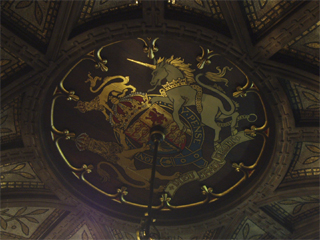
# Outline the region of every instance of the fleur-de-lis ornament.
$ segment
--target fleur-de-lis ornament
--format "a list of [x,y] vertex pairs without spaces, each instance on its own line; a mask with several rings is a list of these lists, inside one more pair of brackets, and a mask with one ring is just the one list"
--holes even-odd
[[143,52],[146,53],[147,53],[147,57],[151,59],[154,59],[155,56],[154,55],[155,52],[158,52],[159,49],[157,48],[155,44],[156,42],[159,38],[155,38],[151,43],[152,38],[147,38],[148,42],[148,44],[144,39],[140,38],[137,38],[140,40],[144,42]]
[[210,58],[214,56],[218,55],[220,54],[212,54],[213,52],[213,50],[210,51],[208,48],[205,55],[205,52],[202,46],[199,47],[202,49],[202,54],[201,56],[197,56],[196,60],[200,63],[197,64],[198,69],[203,69],[204,65],[209,65],[211,63]]

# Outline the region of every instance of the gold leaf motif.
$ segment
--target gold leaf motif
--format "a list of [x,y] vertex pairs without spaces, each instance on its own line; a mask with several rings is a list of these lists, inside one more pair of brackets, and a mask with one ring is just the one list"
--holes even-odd
[[88,235],[85,230],[84,230],[82,234],[82,240],[88,240],[89,239]]
[[35,17],[36,19],[38,24],[41,25],[43,18],[43,14],[41,9],[37,1],[35,1],[35,11],[34,15],[35,13]]
[[28,0],[30,1],[22,1],[18,2],[18,4],[14,7],[17,9],[25,8],[30,6],[32,4],[33,0]]
[[293,210],[293,214],[295,214],[299,213],[304,205],[305,204],[300,204],[296,206]]
[[6,120],[8,116],[9,115],[3,115],[5,116],[1,116],[1,120],[0,124],[3,124]]
[[13,168],[11,171],[17,171],[22,169],[27,165],[23,163],[21,164],[20,164]]
[[199,5],[203,7],[203,3],[202,0],[195,0],[195,2]]
[[259,2],[261,9],[263,9],[267,3],[269,1],[267,0],[260,0]]
[[291,205],[295,204],[300,203],[300,202],[293,200],[282,200],[284,201],[280,201],[279,204],[287,205]]
[[304,196],[299,198],[303,199],[302,200],[310,202],[319,202],[319,199],[309,196]]
[[311,43],[307,43],[304,45],[310,48],[319,49],[320,47],[320,46],[319,42],[309,42]]
[[250,229],[249,225],[250,224],[246,223],[242,231],[243,235],[243,238],[246,239],[249,233]]
[[102,5],[108,1],[109,0],[100,0],[100,5]]
[[0,217],[1,219],[1,228],[5,230],[7,229],[7,221],[2,218],[3,217]]
[[316,109],[320,108],[320,104],[315,104],[308,106],[307,109]]
[[25,172],[20,172],[22,173],[16,173],[19,175],[25,178],[30,179],[35,179],[35,177],[29,173]]
[[48,209],[38,209],[33,211],[29,213],[27,214],[29,215],[37,215],[42,214],[48,211]]
[[27,207],[22,207],[24,208],[19,209],[15,215],[13,216],[19,216],[26,211]]
[[0,131],[2,133],[8,133],[12,132],[12,130],[8,128],[1,128]]
[[19,221],[19,222],[21,226],[22,232],[26,235],[30,234],[29,233],[29,229],[28,226],[21,221]]
[[308,158],[302,163],[305,164],[311,164],[319,160],[320,158],[319,156],[313,156]]
[[0,66],[4,66],[10,63],[11,61],[12,60],[4,59],[2,60],[0,60]]
[[125,239],[131,240],[135,240],[135,238],[129,233],[125,232]]
[[306,146],[308,149],[309,150],[312,152],[316,153],[320,153],[320,148],[314,145],[306,145]]
[[261,234],[259,235],[254,235],[249,238],[250,239],[259,239],[264,235]]
[[27,216],[23,216],[29,221],[35,223],[39,223],[38,220],[32,217]]
[[302,94],[309,100],[314,102],[318,102],[319,100],[316,96],[308,92],[303,91]]

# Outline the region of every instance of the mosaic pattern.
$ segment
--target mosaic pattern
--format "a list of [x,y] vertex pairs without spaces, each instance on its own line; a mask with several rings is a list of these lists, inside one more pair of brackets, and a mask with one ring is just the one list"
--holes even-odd
[[67,239],[76,240],[92,240],[97,239],[91,228],[90,229],[84,221],[83,223],[78,226],[78,227],[74,229]]
[[283,79],[279,79],[289,99],[297,125],[301,122],[309,122],[313,121],[318,123],[319,119],[319,113],[320,103],[319,92],[308,88],[302,85],[291,82]]
[[311,27],[293,40],[288,43],[280,52],[281,53],[285,55],[288,55],[292,57],[297,58],[302,60],[313,64],[319,66],[319,51],[320,45],[319,41],[320,21],[319,22]]
[[37,176],[30,162],[23,162],[25,163],[12,164],[8,164],[0,165],[1,174],[1,189],[14,189],[18,188],[31,189],[42,189],[46,188],[44,184]]
[[202,238],[204,240],[216,239],[219,235],[223,228],[224,227],[219,227],[221,228],[217,228],[212,230],[206,231]]
[[171,8],[176,10],[180,10],[186,12],[191,12],[200,14],[204,14],[206,16],[211,17],[218,20],[224,20],[224,18],[219,5],[219,1],[215,0],[210,0],[206,1],[196,0],[191,1],[189,0],[169,0],[168,3],[168,8]]
[[39,239],[48,229],[48,228],[62,217],[64,216],[65,211],[59,210],[53,208],[47,207],[14,207],[10,208],[4,208],[0,209],[1,233],[3,239],[11,238],[26,239]]
[[0,130],[1,132],[1,145],[3,145],[7,143],[14,142],[21,140],[20,118],[21,112],[20,106],[21,98],[19,97],[17,98],[16,98],[11,102],[3,106],[2,105],[1,114]]
[[33,0],[23,1],[1,1],[1,12],[3,17],[11,24],[15,25],[17,31],[22,32],[27,31],[33,35],[43,43],[47,44],[51,36],[54,25],[60,4],[60,1],[50,1],[46,0],[40,1]]
[[296,145],[294,152],[294,157],[292,161],[291,165],[285,178],[282,183],[293,181],[299,179],[306,179],[304,178],[319,176],[320,172],[319,163],[319,154],[320,152],[319,143],[311,142],[297,142]]
[[139,6],[140,1],[136,0],[122,0],[118,1],[106,0],[86,0],[83,7],[80,17],[78,20],[77,24],[78,26],[82,24],[101,17],[102,16],[107,13],[123,9],[135,7],[135,8]]
[[269,205],[262,207],[265,212],[274,217],[282,224],[290,229],[294,224],[304,220],[309,217],[317,215],[319,212],[319,195],[310,195],[312,196],[307,196],[290,198],[269,204]]
[[5,80],[9,77],[13,75],[21,70],[27,66],[27,65],[24,61],[13,54],[9,52],[10,51],[5,48],[1,47],[1,57],[0,61],[1,73],[1,81]]
[[259,35],[265,30],[270,27],[278,21],[287,13],[295,7],[299,2],[295,0],[288,1],[278,0],[277,1],[271,0],[245,0],[243,1],[239,1],[239,4],[241,4],[244,10],[248,20],[253,33]]
[[233,234],[231,239],[266,239],[266,232],[249,219],[248,218],[244,218],[244,219],[239,225]]

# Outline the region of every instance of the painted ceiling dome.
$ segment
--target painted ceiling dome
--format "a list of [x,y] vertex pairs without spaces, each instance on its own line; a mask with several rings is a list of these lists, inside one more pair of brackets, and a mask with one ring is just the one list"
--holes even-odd
[[[158,232],[162,239],[319,239],[319,60],[319,3],[315,1],[217,1],[179,0],[157,1],[123,0],[47,1],[1,1],[1,192],[0,229],[2,239],[138,239],[137,230],[141,228],[148,205],[152,162],[156,164],[155,182],[152,203],[153,231]],[[165,130],[165,139],[160,143],[157,156],[154,160],[155,146],[150,137],[150,129],[161,125]]]

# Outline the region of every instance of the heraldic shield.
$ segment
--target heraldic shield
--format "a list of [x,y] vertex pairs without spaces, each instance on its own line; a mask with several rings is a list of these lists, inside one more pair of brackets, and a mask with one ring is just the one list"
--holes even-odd
[[[62,159],[60,164],[68,167],[76,178],[69,181],[80,181],[95,192],[122,204],[127,204],[138,207],[145,207],[149,189],[154,146],[150,138],[150,129],[157,124],[165,128],[165,140],[160,144],[156,161],[155,190],[160,196],[158,203],[161,209],[184,208],[214,202],[234,189],[253,175],[262,158],[270,137],[270,125],[268,121],[266,106],[258,88],[239,66],[218,53],[207,50],[212,55],[209,65],[200,64],[200,58],[179,55],[173,48],[158,52],[152,60],[146,58],[143,52],[134,51],[117,55],[114,49],[121,49],[132,45],[139,46],[139,39],[116,42],[91,51],[74,65],[65,75],[53,91],[50,116],[52,129],[51,136],[55,148]],[[225,190],[220,182],[228,182]],[[66,122],[64,116],[74,120]],[[196,48],[190,43],[190,48]]]

